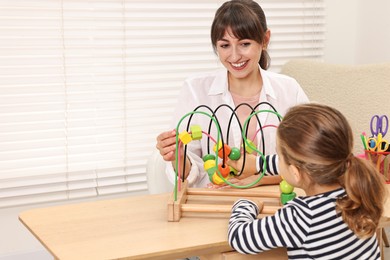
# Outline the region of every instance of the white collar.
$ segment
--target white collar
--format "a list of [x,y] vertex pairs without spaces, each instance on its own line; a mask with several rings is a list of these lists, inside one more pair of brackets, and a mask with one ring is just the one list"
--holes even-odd
[[[217,71],[215,79],[212,84],[210,89],[208,93],[208,95],[212,95],[225,94],[228,92],[228,73],[226,69],[222,69]],[[259,67],[263,82],[262,92],[264,92],[266,96],[268,96],[274,99],[276,99],[275,93],[273,88],[269,79],[269,75],[268,71],[264,70],[259,66]]]

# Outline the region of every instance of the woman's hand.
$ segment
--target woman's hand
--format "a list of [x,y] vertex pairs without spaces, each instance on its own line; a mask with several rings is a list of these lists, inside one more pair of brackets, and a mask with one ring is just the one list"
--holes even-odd
[[156,147],[165,161],[173,161],[175,160],[176,142],[176,132],[177,131],[173,130],[171,131],[167,131],[160,134],[157,138],[157,142]]
[[[178,155],[180,159],[179,160],[180,164],[178,169],[176,169],[176,132],[177,131],[173,130],[171,131],[167,131],[160,134],[157,138],[157,142],[156,147],[159,151],[164,160],[172,163],[172,165],[176,170],[181,169],[183,169],[185,162],[185,168],[184,179],[186,179],[187,178],[190,171],[192,165],[188,157],[184,158],[184,156],[183,149],[178,149],[181,150],[180,154]],[[182,146],[179,148],[182,148],[183,143],[178,144]]]

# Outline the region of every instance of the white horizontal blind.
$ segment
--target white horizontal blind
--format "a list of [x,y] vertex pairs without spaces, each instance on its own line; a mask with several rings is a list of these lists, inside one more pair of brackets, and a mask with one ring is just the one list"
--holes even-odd
[[296,0],[289,1],[282,0],[258,1],[263,8],[267,18],[268,26],[271,31],[271,40],[269,48],[269,54],[271,58],[271,65],[270,70],[279,72],[284,64],[289,60],[302,58],[322,60],[323,55],[325,36],[325,9],[323,0],[300,1]]
[[[214,69],[220,66],[210,44],[210,27],[215,11],[223,1],[201,0],[116,0],[16,0],[12,1],[0,0],[0,207],[87,197],[124,192],[147,190],[145,170],[148,157],[154,148],[157,134],[167,129],[176,98],[183,81],[190,74]],[[270,49],[272,60],[272,70],[278,71],[285,62],[294,57],[321,58],[324,38],[323,19],[324,9],[322,1],[289,0],[283,1],[260,1],[266,13],[272,34]]]

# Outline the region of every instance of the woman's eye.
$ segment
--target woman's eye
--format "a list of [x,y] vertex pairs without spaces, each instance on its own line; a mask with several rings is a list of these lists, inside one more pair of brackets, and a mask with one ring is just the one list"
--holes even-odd
[[220,47],[222,48],[226,48],[230,45],[226,44],[221,44]]
[[249,42],[244,42],[246,43],[242,43],[242,46],[247,47],[245,46],[250,46],[251,43]]

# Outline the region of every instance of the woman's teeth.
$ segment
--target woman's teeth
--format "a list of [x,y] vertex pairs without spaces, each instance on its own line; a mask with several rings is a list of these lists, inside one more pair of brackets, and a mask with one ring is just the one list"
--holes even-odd
[[244,61],[245,62],[237,63],[231,63],[232,66],[238,68],[243,66],[246,62]]

